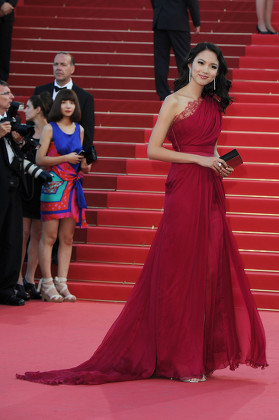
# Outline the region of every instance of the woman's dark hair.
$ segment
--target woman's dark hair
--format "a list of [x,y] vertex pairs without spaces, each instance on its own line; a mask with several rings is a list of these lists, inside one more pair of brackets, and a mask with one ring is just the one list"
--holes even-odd
[[70,117],[71,121],[74,122],[80,122],[81,118],[81,112],[79,102],[76,93],[72,90],[66,89],[64,89],[59,91],[53,103],[53,105],[50,112],[48,116],[48,122],[55,122],[60,121],[63,117],[61,110],[61,103],[68,100],[73,102],[75,105],[75,109],[73,113]]
[[47,118],[52,106],[53,102],[52,98],[49,92],[45,91],[41,93],[40,94],[31,96],[29,99],[35,109],[39,107],[40,107],[45,118]]
[[202,93],[202,97],[209,95],[213,97],[217,97],[221,108],[223,113],[229,104],[233,102],[233,98],[229,96],[228,92],[231,86],[231,82],[224,76],[227,74],[228,70],[226,62],[220,49],[216,44],[210,43],[202,42],[204,43],[199,43],[193,48],[191,50],[187,58],[181,66],[181,76],[174,81],[174,91],[176,91],[187,85],[189,82],[189,69],[188,64],[191,64],[199,53],[205,50],[209,50],[215,53],[217,57],[219,64],[218,71],[217,75],[215,79],[216,88],[214,91],[214,81],[204,86]]

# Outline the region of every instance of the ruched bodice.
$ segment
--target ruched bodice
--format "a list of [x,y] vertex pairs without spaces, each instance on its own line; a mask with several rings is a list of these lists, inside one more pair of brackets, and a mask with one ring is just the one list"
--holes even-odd
[[212,155],[214,152],[214,148],[221,130],[222,123],[222,119],[218,102],[209,96],[204,98],[198,98],[197,100],[189,102],[186,108],[179,114],[175,117],[173,122],[167,133],[167,138],[172,144],[174,149],[181,152],[194,153],[199,153]]

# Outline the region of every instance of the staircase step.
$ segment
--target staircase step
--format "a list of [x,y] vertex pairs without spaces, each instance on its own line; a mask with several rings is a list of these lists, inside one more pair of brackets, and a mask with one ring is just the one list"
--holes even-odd
[[257,308],[261,309],[274,310],[278,311],[279,309],[279,293],[277,292],[261,292],[253,291],[252,293],[254,297]]
[[101,141],[105,142],[107,141],[122,142],[126,142],[143,143],[146,141],[145,136],[145,130],[141,129],[129,128],[117,128],[117,130],[111,127],[96,127],[95,132],[95,140],[99,142]]
[[[105,263],[112,264],[143,265],[149,250],[149,247],[125,246],[101,245],[85,244],[80,244],[75,247],[75,260],[79,262]],[[267,251],[263,252],[247,251],[240,251],[240,252],[244,265],[247,270],[279,270],[279,262],[278,253],[275,253]],[[277,287],[279,290],[279,279]]]
[[[162,216],[162,211],[133,210],[113,209],[88,209],[86,212],[86,216],[87,222],[91,225],[118,227],[130,227],[149,228],[154,229],[158,227]],[[272,216],[264,214],[253,214],[229,213],[228,211],[227,215],[230,226],[233,231],[237,231],[267,233],[279,233],[279,215]]]
[[[235,178],[247,178],[264,179],[268,180],[273,179],[279,179],[279,164],[259,163],[252,163],[246,162],[245,164],[240,166],[236,168],[233,174]],[[153,161],[147,160],[141,159],[143,160],[127,160],[126,165],[126,173],[131,175],[134,174],[140,174],[167,175],[170,165],[170,164],[166,162]],[[103,168],[107,163],[106,159],[104,159],[104,164],[99,163],[99,168],[98,172],[104,172]]]
[[[77,28],[50,27],[45,24],[38,26],[38,22],[32,26],[28,27],[24,26],[16,26],[13,31],[13,38],[16,39],[26,38],[33,39],[57,39],[74,40],[98,41],[103,42],[108,41],[117,42],[153,42],[153,32],[150,25],[149,30],[145,31],[121,29],[117,30],[103,29],[84,29],[76,27]],[[245,45],[250,43],[251,38],[251,34],[235,33],[217,33],[203,32],[203,27],[199,35],[202,37],[206,37],[207,42],[212,42],[218,44]]]
[[89,227],[87,234],[87,243],[97,244],[130,245],[146,246],[151,244],[152,241],[156,232],[155,230],[138,228],[139,229],[109,227],[94,226],[96,227]]
[[[89,227],[87,233],[87,239],[86,237],[87,244],[104,245],[145,246],[150,246],[157,230],[137,228],[128,228],[106,227],[96,226],[94,227]],[[264,234],[249,232],[251,233],[241,232],[234,232],[234,236],[238,245],[241,250],[276,251],[279,249],[279,234]]]
[[[85,189],[108,190],[129,191],[150,192],[165,193],[165,186],[166,176],[154,176],[148,175],[143,177],[135,175],[112,175],[90,174],[85,177],[83,185]],[[230,177],[225,179],[224,180],[224,186],[227,194],[241,195],[262,196],[270,197],[279,195],[278,193],[279,189],[278,181],[267,181],[263,180],[260,182],[256,180],[237,179],[237,178]]]
[[[259,117],[278,118],[279,112],[279,103],[273,104],[267,104],[263,107],[262,103],[242,103],[235,101],[226,111],[226,115],[228,116],[255,117]],[[235,73],[235,71],[239,71],[239,69],[233,69],[233,76]],[[264,73],[269,73],[268,71]]]
[[[70,28],[87,29],[92,30],[96,29],[103,30],[126,30],[149,31],[152,27],[152,19],[139,20],[135,19],[129,19],[109,18],[105,17],[101,18],[94,17],[86,18],[75,18],[63,16],[59,18],[59,27]],[[221,33],[235,33],[236,23],[233,19],[220,21],[220,19],[211,20],[205,16],[203,20],[202,31],[212,33],[212,32]],[[36,26],[42,27],[46,25],[45,17],[39,15],[33,16],[31,10],[29,16],[23,16],[19,14],[17,9],[17,25],[30,27],[30,22],[34,22],[34,18],[36,21]],[[250,34],[255,31],[255,23],[245,21],[243,17],[243,21],[238,21],[237,23],[242,27],[240,33]],[[50,27],[57,27],[58,21],[56,17],[47,16],[47,24]],[[193,35],[192,39],[195,43],[195,36]]]
[[245,68],[269,70],[272,69],[278,69],[279,65],[279,60],[278,56],[270,57],[265,57],[264,55],[264,59],[259,59],[259,57],[257,56],[252,56],[246,55],[248,56],[241,56],[239,59],[239,68],[243,69]]
[[236,80],[245,80],[260,81],[264,81],[262,82],[268,81],[277,82],[278,78],[278,71],[275,69],[271,69],[267,72],[268,71],[264,72],[260,69],[256,70],[257,69],[233,69],[233,79]]
[[[134,158],[147,159],[147,144],[132,144],[109,142],[99,142],[95,141],[95,146],[97,150],[100,157],[130,158]],[[238,146],[238,150],[241,155],[244,162],[255,162],[279,163],[279,148],[259,147],[248,147]],[[221,156],[231,150],[235,146],[219,145],[217,150]],[[172,149],[171,145],[166,143],[164,147],[168,149]],[[233,145],[233,140],[231,140],[231,141]]]
[[[254,11],[254,6],[252,1],[247,1],[244,3],[239,0],[232,3],[227,0],[216,0],[209,2],[206,0],[199,0],[200,9],[220,9],[220,4],[228,10],[247,10]],[[149,0],[139,0],[135,3],[132,3],[128,0],[122,0],[120,4],[116,6],[119,8],[146,8],[150,9],[151,7]],[[59,6],[57,5],[65,6],[65,0],[40,0],[43,6]],[[115,0],[106,0],[105,4],[107,8],[111,8],[115,7]],[[25,0],[23,4],[36,6],[38,4],[37,0]],[[104,5],[103,0],[94,0],[94,7],[103,7]],[[88,0],[79,0],[79,7],[88,7]],[[67,0],[67,6],[76,7],[76,0]],[[222,1],[222,3],[219,2]]]
[[256,93],[275,94],[279,94],[279,84],[276,82],[268,82],[270,81],[260,83],[257,81],[239,81],[237,80],[232,82],[232,91],[231,93],[233,97],[235,92],[236,93],[243,92],[244,90],[248,93]]
[[[118,209],[132,209],[155,210],[162,210],[164,206],[164,201],[165,197],[164,193],[158,193],[122,192],[116,191],[112,192],[90,191],[86,191],[85,193],[87,205],[90,207],[104,207]],[[274,197],[270,198],[266,197],[251,197],[227,195],[226,200],[226,207],[228,212],[247,213],[254,213],[276,215],[279,207],[279,197]]]

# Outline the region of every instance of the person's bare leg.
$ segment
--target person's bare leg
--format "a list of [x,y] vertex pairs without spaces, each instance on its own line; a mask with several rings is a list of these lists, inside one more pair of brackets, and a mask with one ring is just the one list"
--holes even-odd
[[67,278],[68,272],[72,251],[73,238],[75,230],[76,223],[74,219],[70,218],[60,219],[59,233],[59,237],[58,260],[58,277]]
[[59,295],[54,285],[51,273],[51,262],[52,248],[57,236],[58,229],[59,225],[59,220],[51,220],[42,223],[42,233],[39,245],[39,261],[42,277],[39,283],[38,291],[41,291],[42,299],[52,302],[63,302],[63,297]]
[[29,238],[31,227],[31,221],[33,221],[29,218],[25,218],[24,216],[23,221],[23,236],[22,249],[22,253],[21,268],[18,280],[18,284],[24,285],[23,284],[23,280],[22,267],[24,262],[25,254],[26,256],[26,251],[27,243]]
[[30,241],[28,247],[28,257],[27,268],[26,272],[25,277],[28,283],[32,283],[32,284],[36,283],[34,281],[35,273],[38,263],[38,252],[42,229],[42,223],[40,220],[34,219],[32,221],[30,237]]
[[48,221],[42,222],[42,231],[41,238],[39,244],[39,262],[42,275],[43,278],[51,278],[51,260],[52,248],[55,241],[57,237],[59,224],[59,220],[50,220]]
[[58,274],[54,281],[56,287],[60,294],[64,297],[64,301],[76,302],[76,297],[69,292],[67,285],[67,278],[69,267],[72,251],[72,246],[74,233],[76,224],[75,220],[69,218],[60,220],[59,233],[58,261]]
[[258,29],[263,32],[266,32],[267,30],[265,23],[266,7],[266,0],[256,0],[256,9],[258,21]]
[[273,27],[271,22],[272,16],[273,6],[274,0],[266,0],[265,17],[265,25],[268,30],[272,32],[276,32],[276,31]]

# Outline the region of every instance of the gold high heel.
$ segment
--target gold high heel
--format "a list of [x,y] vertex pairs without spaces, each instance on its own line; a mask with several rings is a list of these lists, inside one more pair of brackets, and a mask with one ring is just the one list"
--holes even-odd
[[45,301],[57,303],[63,302],[63,297],[59,294],[58,294],[54,284],[53,281],[52,277],[49,278],[41,278],[38,285],[37,291],[42,293],[41,294],[42,300]]
[[62,277],[58,277],[56,276],[54,280],[54,283],[58,292],[64,297],[64,301],[67,302],[74,302],[77,300],[76,296],[72,295],[68,289],[67,284],[67,279]]

